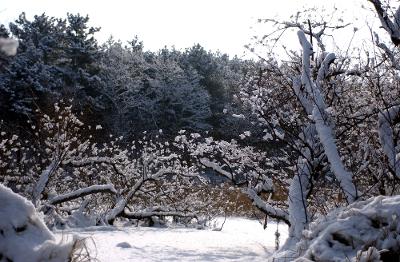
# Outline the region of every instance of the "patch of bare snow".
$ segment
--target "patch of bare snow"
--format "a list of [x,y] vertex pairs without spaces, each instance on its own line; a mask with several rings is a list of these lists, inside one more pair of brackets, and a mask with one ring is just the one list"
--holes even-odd
[[[277,224],[271,222],[265,230],[262,225],[257,221],[243,218],[228,218],[222,230],[220,231],[214,231],[210,229],[202,230],[198,230],[194,228],[168,228],[146,227],[124,227],[120,228],[106,227],[94,227],[83,229],[76,229],[57,233],[59,237],[63,237],[67,234],[73,233],[90,239],[89,244],[92,256],[96,257],[100,261],[217,261],[264,261],[274,251],[275,245],[275,232],[277,228]],[[287,227],[284,223],[279,223],[280,243],[283,243],[287,237]]]

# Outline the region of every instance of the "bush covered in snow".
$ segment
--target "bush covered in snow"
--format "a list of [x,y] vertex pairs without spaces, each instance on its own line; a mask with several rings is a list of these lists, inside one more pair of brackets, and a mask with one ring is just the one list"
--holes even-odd
[[35,210],[33,204],[24,198],[14,193],[8,188],[0,184],[0,261],[12,261],[16,262],[33,261],[74,261],[74,252],[79,249],[79,246],[83,241],[75,240],[62,243],[57,243],[53,234],[46,226]]
[[308,230],[303,231],[303,238],[296,246],[296,251],[277,254],[274,261],[289,261],[286,259],[300,256],[295,261],[301,262],[312,261],[337,262],[344,261],[352,261],[359,262],[398,261],[400,256],[400,196],[378,196],[364,201],[360,201],[341,209],[337,209],[333,211],[326,216],[321,217],[311,224]]
[[[167,143],[162,137],[162,132],[153,138],[144,133],[142,137],[130,143],[121,143],[121,137],[116,138],[110,137],[110,142],[99,144],[92,137],[84,138],[84,132],[96,132],[89,126],[84,124],[72,110],[72,106],[67,106],[62,102],[54,105],[53,116],[43,115],[37,123],[30,125],[35,135],[33,142],[8,132],[0,131],[0,182],[32,201],[36,209],[45,215],[44,221],[50,228],[81,227],[103,224],[112,224],[116,219],[147,220],[157,217],[191,218],[200,216],[207,217],[220,215],[234,207],[235,199],[228,201],[225,192],[220,188],[211,188],[196,166],[184,158],[188,155],[186,144],[178,139]],[[225,195],[224,205],[214,199],[222,199]],[[184,136],[185,131],[181,131],[180,138]]]

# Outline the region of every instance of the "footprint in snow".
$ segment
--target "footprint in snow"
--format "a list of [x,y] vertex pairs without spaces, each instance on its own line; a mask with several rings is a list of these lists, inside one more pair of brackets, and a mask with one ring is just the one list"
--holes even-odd
[[117,246],[117,247],[124,248],[132,248],[132,247],[129,243],[125,242],[120,242],[122,243],[118,243]]

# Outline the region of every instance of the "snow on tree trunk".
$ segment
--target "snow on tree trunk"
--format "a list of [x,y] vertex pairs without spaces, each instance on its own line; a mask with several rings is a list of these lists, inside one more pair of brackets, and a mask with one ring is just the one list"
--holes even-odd
[[293,241],[298,241],[301,237],[302,231],[306,228],[309,221],[307,206],[307,196],[309,188],[309,181],[310,171],[305,159],[299,159],[298,164],[298,171],[297,175],[293,178],[289,188],[289,194],[288,198],[289,204],[289,218],[291,225],[289,229],[289,236],[288,240],[282,248],[285,249],[293,244],[292,240]]
[[34,206],[26,199],[14,193],[8,188],[0,184],[0,257],[1,261],[10,261],[19,262],[30,261],[34,262],[39,261],[69,261],[70,257],[75,246],[76,241],[61,243],[57,243],[54,236],[39,217],[35,210]]
[[378,118],[378,126],[380,142],[382,146],[383,150],[386,155],[388,159],[390,168],[395,175],[400,179],[400,153],[396,149],[396,145],[394,141],[393,132],[392,126],[396,119],[399,119],[400,123],[400,106],[394,106],[390,108],[379,113]]
[[298,35],[301,46],[302,44],[303,52],[302,83],[308,93],[309,98],[313,103],[313,107],[312,114],[319,140],[323,146],[326,155],[330,164],[330,167],[339,183],[346,196],[347,202],[350,203],[354,202],[357,196],[357,192],[354,184],[352,181],[352,172],[347,171],[340,157],[337,147],[335,143],[333,127],[329,120],[329,117],[326,112],[327,107],[321,94],[321,90],[320,85],[326,77],[330,64],[335,60],[335,55],[331,53],[326,56],[318,72],[316,83],[312,79],[310,69],[310,56],[312,55],[313,51],[311,44],[307,40],[303,31],[299,31]]

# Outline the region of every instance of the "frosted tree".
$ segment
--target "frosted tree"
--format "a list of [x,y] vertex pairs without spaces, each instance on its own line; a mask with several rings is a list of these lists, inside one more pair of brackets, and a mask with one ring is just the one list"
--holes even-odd
[[192,47],[185,50],[179,59],[180,63],[185,68],[192,68],[197,72],[200,77],[200,84],[208,93],[210,97],[210,104],[211,116],[208,122],[213,126],[214,131],[218,132],[225,133],[227,128],[224,127],[224,121],[227,115],[223,113],[224,109],[230,106],[233,96],[238,90],[240,85],[243,72],[242,72],[246,67],[246,61],[240,61],[235,57],[230,59],[227,55],[218,52],[214,53],[210,51],[207,52],[201,45],[197,44]]
[[147,77],[145,73],[149,66],[145,59],[142,48],[133,48],[123,47],[121,43],[113,41],[111,38],[102,49],[104,49],[101,60],[102,78],[106,84],[100,91],[101,99],[106,108],[110,113],[106,115],[106,120],[109,124],[116,134],[125,135],[133,129],[137,129],[143,125],[148,119],[147,111],[152,107],[152,102],[143,90],[144,81]]
[[[137,43],[130,46],[124,47],[119,43],[111,42],[106,46],[102,62],[103,77],[107,82],[107,86],[101,91],[105,101],[115,112],[115,118],[120,124],[118,132],[136,130],[136,134],[145,130],[152,130],[157,132],[161,129],[167,134],[173,134],[182,129],[203,130],[209,128],[206,120],[210,117],[209,98],[208,92],[200,85],[200,77],[192,67],[183,68],[179,62],[181,53],[164,49],[157,54],[143,51]],[[127,122],[131,128],[126,128]]]
[[180,129],[173,129],[170,124],[181,129],[198,130],[204,130],[209,128],[207,121],[211,114],[210,109],[209,94],[199,82],[200,78],[196,71],[187,69],[186,71],[177,63],[173,57],[165,57],[161,54],[158,59],[154,61],[155,71],[157,77],[148,82],[149,86],[156,96],[156,102],[159,107],[157,111],[159,122],[161,126],[167,126],[167,129],[172,129],[176,133]]
[[[281,85],[291,90],[289,103],[280,97],[283,93],[277,93],[273,88],[274,83],[269,84],[262,79],[251,80],[251,91],[243,90],[242,96],[259,116],[259,120],[265,124],[265,140],[282,141],[287,155],[287,159],[293,162],[292,168],[294,176],[290,183],[288,195],[288,219],[290,226],[290,235],[286,248],[292,245],[301,238],[301,233],[313,219],[314,212],[312,206],[319,203],[309,203],[320,200],[312,197],[315,186],[322,181],[319,173],[323,170],[332,174],[344,196],[346,202],[351,203],[356,199],[358,195],[352,179],[352,174],[347,169],[341,159],[335,140],[335,132],[334,125],[321,92],[326,90],[326,79],[329,73],[329,67],[335,59],[335,55],[323,53],[319,59],[318,70],[311,72],[312,68],[310,62],[313,51],[311,44],[307,40],[303,31],[299,31],[298,38],[303,49],[301,61],[301,75],[293,74],[295,76],[286,78]],[[270,61],[265,70],[266,74],[271,70],[274,77],[286,75],[291,75],[291,73],[282,71],[288,69]],[[290,156],[294,151],[298,158]]]
[[2,109],[4,113],[3,120],[13,115],[25,120],[27,114],[32,116],[38,107],[45,111],[47,109],[51,110],[52,105],[62,96],[67,99],[74,98],[76,105],[82,108],[89,105],[93,107],[97,106],[95,99],[97,87],[101,85],[101,80],[97,77],[98,69],[95,62],[100,58],[96,40],[93,36],[99,29],[87,26],[89,18],[78,15],[68,14],[67,19],[60,19],[48,16],[44,14],[34,16],[31,22],[23,12],[16,21],[10,24],[10,32],[19,40],[19,51],[17,56],[10,60],[7,69],[0,72],[0,89],[3,98]]

